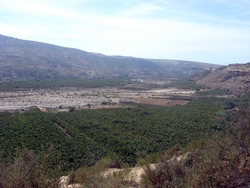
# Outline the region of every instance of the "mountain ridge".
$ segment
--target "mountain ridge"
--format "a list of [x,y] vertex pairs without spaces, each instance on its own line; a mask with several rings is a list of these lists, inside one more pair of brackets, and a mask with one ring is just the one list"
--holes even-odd
[[24,40],[6,36],[0,34],[0,80],[4,81],[7,80],[21,80],[37,78],[104,78],[127,77],[157,76],[176,77],[180,77],[192,75],[196,72],[208,69],[208,64],[210,68],[220,67],[219,65],[198,63],[189,61],[167,60],[147,59],[123,56],[109,56],[98,53],[88,52],[78,49],[65,47],[39,42]]

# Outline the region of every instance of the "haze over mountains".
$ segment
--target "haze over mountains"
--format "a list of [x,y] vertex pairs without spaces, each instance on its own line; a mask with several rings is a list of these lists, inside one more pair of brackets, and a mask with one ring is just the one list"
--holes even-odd
[[108,56],[96,53],[92,53],[81,50],[70,48],[62,47],[54,45],[38,42],[23,40],[18,39],[2,35],[0,35],[0,80],[4,81],[7,80],[21,80],[39,78],[99,78],[130,77],[153,76],[176,77],[182,77],[192,75],[197,72],[211,68],[219,67],[219,65],[195,62],[174,60],[165,60],[147,59],[119,56]]

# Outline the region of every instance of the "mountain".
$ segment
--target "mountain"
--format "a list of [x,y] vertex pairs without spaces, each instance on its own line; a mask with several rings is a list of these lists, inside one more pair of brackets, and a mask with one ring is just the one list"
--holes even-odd
[[180,77],[191,75],[198,71],[205,70],[209,68],[214,68],[219,66],[217,65],[193,62],[173,60],[154,60],[139,58],[119,56],[108,56],[96,53],[92,53],[81,50],[53,45],[45,43],[23,40],[11,37],[0,35],[0,80],[21,80],[37,78],[99,78],[122,77],[126,76],[130,77],[153,76],[164,76],[171,77],[182,76]]
[[245,63],[247,64],[233,64],[215,69],[211,69],[209,70],[203,71],[193,76],[193,78],[196,82],[197,84],[201,84],[210,87],[214,89],[221,89],[230,91],[236,93],[243,93],[248,91],[249,93],[250,89],[250,63]]

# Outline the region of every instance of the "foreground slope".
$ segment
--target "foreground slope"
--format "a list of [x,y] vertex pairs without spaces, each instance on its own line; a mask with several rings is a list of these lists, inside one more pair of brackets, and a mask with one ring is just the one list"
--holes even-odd
[[[171,77],[192,75],[195,72],[207,69],[207,64],[199,64],[192,62],[184,63],[180,61],[173,61],[151,60],[139,58],[118,56],[106,56],[101,54],[93,53],[71,48],[62,47],[54,45],[38,42],[22,40],[2,35],[0,35],[0,80],[26,79],[41,78],[70,78],[75,77],[80,78],[98,78],[121,77],[127,76],[131,77],[136,76],[166,76]],[[209,63],[209,67],[215,68],[217,66]]]

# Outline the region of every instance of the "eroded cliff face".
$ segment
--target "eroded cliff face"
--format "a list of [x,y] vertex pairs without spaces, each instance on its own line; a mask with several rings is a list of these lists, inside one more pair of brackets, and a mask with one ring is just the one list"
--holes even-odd
[[240,93],[249,92],[250,90],[250,63],[245,63],[247,64],[231,64],[227,66],[216,69],[211,69],[207,71],[204,71],[200,73],[195,75],[192,77],[196,82],[198,84],[204,85],[213,89],[219,89],[228,90],[235,93]]

